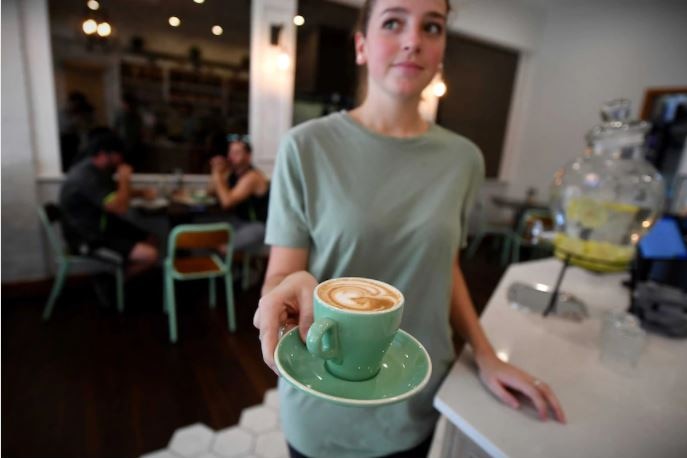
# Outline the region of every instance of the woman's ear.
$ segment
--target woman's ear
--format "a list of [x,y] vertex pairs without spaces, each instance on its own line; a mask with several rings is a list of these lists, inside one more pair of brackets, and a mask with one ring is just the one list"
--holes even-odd
[[356,65],[364,65],[367,63],[366,48],[365,37],[362,32],[356,32],[354,38],[355,42],[356,60]]

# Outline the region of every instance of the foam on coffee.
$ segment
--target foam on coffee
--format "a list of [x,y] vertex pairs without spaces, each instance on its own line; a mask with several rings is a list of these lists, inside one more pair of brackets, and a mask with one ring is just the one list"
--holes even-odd
[[386,284],[379,282],[363,278],[340,278],[325,282],[318,287],[317,294],[320,300],[334,307],[346,310],[365,312],[374,312],[386,310],[392,308],[401,302],[402,296],[397,290]]

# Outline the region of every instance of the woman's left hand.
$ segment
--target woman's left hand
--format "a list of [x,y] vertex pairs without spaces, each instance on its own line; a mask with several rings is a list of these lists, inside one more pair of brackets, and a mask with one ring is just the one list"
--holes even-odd
[[565,415],[558,400],[553,391],[547,384],[518,368],[501,360],[494,354],[477,359],[480,378],[493,394],[507,404],[516,409],[520,407],[520,403],[509,390],[515,390],[528,397],[534,405],[542,421],[548,419],[549,408],[553,412],[555,419],[562,423],[566,422]]

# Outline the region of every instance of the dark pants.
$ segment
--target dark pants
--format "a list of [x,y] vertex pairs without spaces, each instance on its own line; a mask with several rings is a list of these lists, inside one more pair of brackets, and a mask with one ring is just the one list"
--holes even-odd
[[[428,438],[415,447],[404,451],[398,452],[380,457],[381,458],[426,458],[429,452],[434,434],[431,433]],[[290,458],[309,458],[296,450],[288,443]]]
[[257,221],[254,222],[243,220],[231,214],[212,214],[208,215],[200,215],[193,219],[197,223],[222,222],[227,222],[233,227],[233,251],[241,251],[252,248],[259,248],[264,245],[265,231],[265,223]]
[[107,221],[103,231],[96,234],[83,234],[63,224],[63,230],[71,252],[78,254],[93,254],[97,249],[104,248],[113,251],[119,255],[123,261],[127,261],[131,252],[136,244],[147,240],[151,237],[149,234],[137,226],[126,220],[115,215],[107,215]]

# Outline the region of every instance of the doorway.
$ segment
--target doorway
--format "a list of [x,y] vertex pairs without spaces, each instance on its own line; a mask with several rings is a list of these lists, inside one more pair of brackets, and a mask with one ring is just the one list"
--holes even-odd
[[448,88],[447,92],[440,100],[437,112],[437,123],[466,137],[478,145],[484,155],[487,178],[498,178],[512,96],[519,56],[517,52],[478,41],[456,34],[448,34],[444,63],[443,76]]

